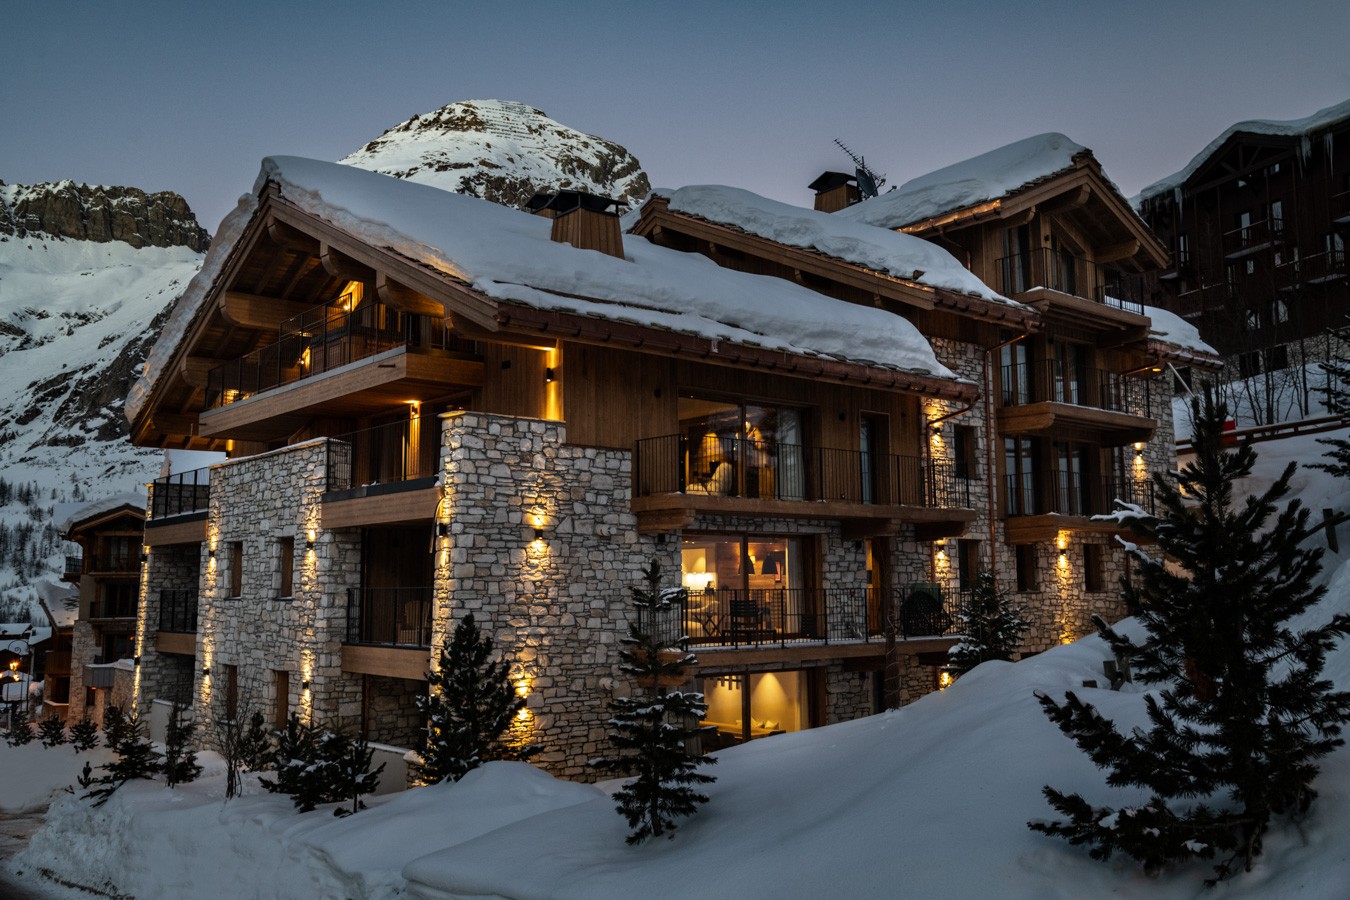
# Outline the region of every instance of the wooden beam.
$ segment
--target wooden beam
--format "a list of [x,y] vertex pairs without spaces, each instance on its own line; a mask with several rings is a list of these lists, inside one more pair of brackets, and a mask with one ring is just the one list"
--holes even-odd
[[185,357],[180,361],[179,370],[179,375],[185,382],[195,388],[206,388],[210,371],[226,361],[201,357]]
[[438,301],[410,289],[393,279],[384,271],[377,271],[375,278],[375,286],[378,297],[385,304],[406,313],[437,317],[442,317],[446,315],[444,304]]
[[199,421],[195,415],[175,414],[154,411],[151,417],[152,427],[167,436],[171,435],[196,436]]
[[276,330],[285,322],[311,309],[311,305],[299,302],[247,293],[227,291],[221,295],[220,310],[223,317],[232,324],[240,327],[269,330]]
[[327,273],[335,277],[364,282],[370,282],[374,280],[375,272],[372,268],[361,263],[324,241],[320,241],[318,256]]
[[1139,252],[1142,243],[1137,239],[1132,239],[1100,249],[1094,254],[1095,263],[1106,264],[1133,257]]
[[319,245],[317,240],[294,227],[286,223],[270,217],[265,228],[270,239],[280,245],[307,251],[312,256]]
[[1042,211],[1046,213],[1056,213],[1078,208],[1086,204],[1090,196],[1090,191],[1087,185],[1083,184],[1073,190],[1042,205]]

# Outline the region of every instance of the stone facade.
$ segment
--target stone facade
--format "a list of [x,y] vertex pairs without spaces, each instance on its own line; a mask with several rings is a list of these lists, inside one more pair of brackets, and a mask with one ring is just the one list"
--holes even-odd
[[140,614],[137,635],[137,654],[141,660],[135,694],[138,712],[143,716],[148,714],[150,703],[157,699],[192,704],[195,657],[157,652],[154,637],[159,630],[163,605],[179,603],[184,613],[198,605],[200,588],[204,572],[203,560],[206,556],[199,544],[156,546],[149,553],[141,586]]

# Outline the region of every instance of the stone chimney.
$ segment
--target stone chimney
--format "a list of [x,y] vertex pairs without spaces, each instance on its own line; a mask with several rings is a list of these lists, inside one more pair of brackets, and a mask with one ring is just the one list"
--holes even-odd
[[619,201],[578,191],[563,190],[553,194],[536,194],[526,206],[536,214],[553,219],[551,237],[555,242],[567,243],[579,249],[594,250],[623,259],[622,232],[618,211]]
[[814,210],[830,213],[843,209],[859,202],[861,198],[856,176],[838,172],[826,171],[809,185],[809,189],[815,191]]

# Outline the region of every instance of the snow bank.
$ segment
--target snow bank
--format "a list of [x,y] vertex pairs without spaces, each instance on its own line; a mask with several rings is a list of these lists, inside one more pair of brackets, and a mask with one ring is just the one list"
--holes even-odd
[[109,752],[102,746],[78,755],[68,744],[46,749],[36,739],[25,746],[11,747],[0,739],[0,813],[16,813],[42,809],[56,797],[61,796],[65,787],[74,784],[87,760],[96,768],[111,758]]
[[1046,133],[1024,139],[912,179],[894,190],[864,201],[833,214],[857,222],[887,228],[894,228],[1005,196],[1024,186],[1073,166],[1073,157],[1087,149],[1059,133]]
[[655,193],[669,198],[671,209],[737,228],[786,245],[810,249],[853,264],[932,287],[976,296],[989,301],[1022,307],[989,288],[947,251],[928,241],[888,229],[851,221],[836,214],[829,214],[774,201],[741,189],[714,185],[698,185],[671,191],[657,189]]

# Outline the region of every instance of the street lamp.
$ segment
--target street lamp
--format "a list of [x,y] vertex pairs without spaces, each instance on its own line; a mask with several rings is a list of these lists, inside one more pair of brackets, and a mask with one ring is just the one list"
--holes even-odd
[[[21,684],[24,673],[19,671],[20,667],[20,656],[31,656],[31,648],[27,641],[17,640],[10,643],[7,649],[13,655],[9,663],[9,675],[16,684]],[[20,688],[18,697],[11,700],[9,704],[9,727],[12,731],[15,711],[18,704],[27,701],[27,692]]]

